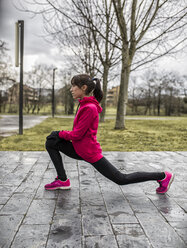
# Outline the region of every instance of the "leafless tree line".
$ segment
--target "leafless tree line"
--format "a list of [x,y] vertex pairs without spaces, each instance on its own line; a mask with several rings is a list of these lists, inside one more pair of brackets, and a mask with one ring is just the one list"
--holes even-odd
[[[135,77],[131,78],[132,82],[131,84],[131,88],[129,92],[129,103],[128,105],[131,109],[131,113],[139,115],[139,114],[148,115],[159,115],[157,116],[164,115],[169,116],[174,115],[187,114],[187,95],[186,88],[187,90],[186,80],[186,76],[181,76],[175,72],[163,72],[151,71],[149,70],[139,79]],[[136,82],[139,81],[139,83]]]
[[[41,110],[44,106],[51,105],[53,76],[52,78],[53,66],[49,66],[44,64],[35,64],[31,70],[24,73],[23,101],[23,105],[24,111],[28,114],[30,113],[35,114],[39,114]],[[0,113],[5,112],[13,113],[18,112],[19,102],[19,81],[17,73],[11,62],[11,59],[8,54],[8,44],[0,40]],[[73,114],[73,109],[74,103],[72,98],[71,100],[69,89],[70,73],[65,71],[58,70],[58,79],[60,79],[60,82],[53,82],[60,84],[63,89],[59,94],[56,94],[56,104],[58,103],[65,106],[65,114]]]
[[106,94],[108,81],[113,79],[117,74],[120,75],[120,93],[118,102],[115,129],[123,129],[125,126],[124,118],[126,114],[126,108],[128,101],[128,94],[130,73],[135,70],[152,62],[167,54],[172,54],[182,49],[186,42],[187,6],[185,0],[143,0],[139,1],[135,0],[95,0],[91,1],[87,0],[66,0],[62,1],[48,0],[37,1],[37,0],[22,1],[22,4],[18,8],[23,11],[28,11],[34,14],[39,14],[43,16],[45,30],[59,46],[59,47],[72,52],[71,60],[74,68],[78,72],[86,72],[93,76],[98,75],[102,78],[103,84],[104,98],[102,103],[103,113],[101,120],[104,120],[106,100]]
[[11,63],[11,59],[7,52],[8,50],[6,42],[0,40],[0,112],[2,111],[3,105],[4,100],[5,102],[5,97],[2,90],[5,85],[8,87],[9,87],[14,83],[16,82],[16,75],[15,71],[14,71]]
[[[141,114],[158,115],[163,114],[168,115],[186,113],[187,91],[187,76],[181,76],[175,72],[168,72],[151,70],[149,69],[140,77],[131,77],[131,80],[129,90],[129,100],[128,105],[131,109],[131,114]],[[31,71],[25,73],[25,80],[26,84],[24,88],[24,109],[26,113],[35,113],[39,114],[42,107],[52,104],[51,103],[52,67],[40,64],[41,65],[35,65]],[[9,98],[13,99],[17,93],[17,99],[18,101],[19,87],[12,87],[16,85],[16,75],[13,70],[7,54],[7,47],[5,43],[1,42],[1,68],[0,79],[1,86],[5,85],[9,87]],[[64,71],[59,71],[59,77],[61,80],[61,88],[56,95],[56,104],[65,106],[65,114],[73,114],[74,106],[74,102],[69,91],[70,87],[69,83],[71,78],[71,75],[68,70],[64,75]],[[5,106],[7,103],[7,98],[2,95],[2,91],[0,91],[0,112],[5,111]],[[17,111],[18,106],[15,102],[10,100],[8,103],[8,112],[11,113]]]
[[[117,71],[120,76],[120,93],[118,102],[115,129],[123,129],[125,126],[124,118],[126,114],[126,108],[128,101],[128,93],[130,73],[138,68],[146,65],[167,54],[174,53],[182,49],[186,41],[187,5],[185,0],[131,0],[133,1],[125,0],[67,0],[63,1],[45,0],[42,1],[28,0],[24,6],[20,6],[22,10],[31,12],[43,15],[44,25],[46,30],[61,47],[67,47],[71,50],[81,63],[78,67],[78,71],[90,73],[92,75],[99,74],[103,81],[103,88],[104,94],[106,97],[107,83],[112,77],[115,71]],[[104,109],[102,118],[104,119],[106,98],[105,96],[102,103]]]

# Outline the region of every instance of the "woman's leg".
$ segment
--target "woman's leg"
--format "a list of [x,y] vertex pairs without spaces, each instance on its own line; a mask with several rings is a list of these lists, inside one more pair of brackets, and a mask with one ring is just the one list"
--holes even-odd
[[67,180],[67,176],[64,167],[61,154],[59,153],[61,152],[70,157],[78,160],[82,160],[82,158],[76,153],[72,144],[72,142],[64,140],[65,139],[59,140],[61,141],[56,144],[52,139],[46,141],[46,150],[47,150],[54,165],[56,169],[58,177],[60,180],[65,181]]
[[119,185],[123,185],[128,184],[141,182],[153,180],[161,180],[165,178],[165,173],[163,172],[137,172],[128,174],[124,174],[122,173],[116,168],[104,157],[98,161],[92,164],[96,170],[98,170],[102,175],[111,180]]

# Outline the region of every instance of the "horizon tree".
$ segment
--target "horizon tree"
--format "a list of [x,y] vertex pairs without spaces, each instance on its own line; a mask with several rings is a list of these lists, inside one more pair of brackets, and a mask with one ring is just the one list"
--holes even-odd
[[[33,99],[32,103],[30,107],[32,109],[32,113],[34,113],[36,110],[38,115],[43,104],[42,101],[42,89],[52,87],[52,71],[53,67],[52,66],[48,66],[45,64],[35,64],[32,68],[32,70],[26,73],[25,74],[25,82],[30,86],[31,86],[38,91],[34,92],[36,93],[32,95]],[[35,102],[35,98],[38,98],[37,102],[36,100]]]
[[6,96],[3,95],[3,91],[6,91],[8,87],[11,87],[15,82],[16,84],[17,77],[17,73],[14,69],[13,71],[13,66],[11,61],[11,57],[8,54],[9,48],[8,50],[8,45],[5,41],[1,40],[0,41],[0,114],[3,106],[4,112],[7,100],[8,95],[6,93]]
[[170,54],[182,49],[187,38],[186,34],[187,16],[187,8],[186,1],[180,0],[181,1],[171,0],[143,0],[139,1],[135,0],[130,1],[126,0],[111,0],[114,7],[120,34],[122,46],[119,48],[121,51],[121,69],[120,88],[115,127],[117,129],[125,129],[125,121],[126,109],[128,101],[128,97],[129,77],[131,72],[142,66],[152,62],[161,57],[167,54]]

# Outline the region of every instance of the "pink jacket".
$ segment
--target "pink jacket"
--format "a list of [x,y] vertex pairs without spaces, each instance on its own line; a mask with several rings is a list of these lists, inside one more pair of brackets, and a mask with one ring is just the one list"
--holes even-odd
[[82,157],[85,161],[92,163],[93,163],[99,160],[103,157],[102,152],[100,145],[97,141],[97,137],[96,137],[99,121],[99,114],[102,110],[97,100],[92,96],[88,97],[85,97],[81,100],[79,100],[80,104],[80,108],[79,109],[74,120],[73,130],[71,131],[64,131],[64,130],[59,132],[59,137],[66,140],[71,140],[75,150],[78,155]]

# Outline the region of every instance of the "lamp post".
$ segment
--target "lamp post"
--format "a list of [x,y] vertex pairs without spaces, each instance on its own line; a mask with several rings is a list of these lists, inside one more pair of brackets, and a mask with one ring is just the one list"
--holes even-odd
[[15,66],[18,67],[19,67],[19,57],[20,59],[20,76],[19,93],[19,134],[22,135],[23,133],[23,62],[24,44],[24,21],[22,20],[18,20],[18,21],[15,25]]
[[55,72],[57,69],[58,68],[53,68],[53,77],[52,92],[52,116],[54,119],[55,111],[55,92],[54,88],[55,82]]

